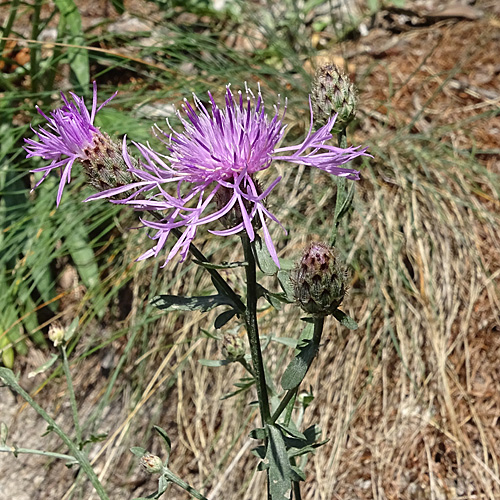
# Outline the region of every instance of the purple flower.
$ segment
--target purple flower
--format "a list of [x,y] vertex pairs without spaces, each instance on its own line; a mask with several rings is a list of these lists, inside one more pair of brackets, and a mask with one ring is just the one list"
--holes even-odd
[[59,168],[61,177],[57,197],[57,205],[59,205],[65,184],[70,182],[72,167],[76,159],[82,161],[88,159],[88,154],[102,135],[99,129],[93,125],[96,113],[114,97],[116,93],[97,108],[97,86],[94,80],[93,85],[93,100],[91,114],[85,106],[84,99],[71,92],[74,103],[69,102],[62,92],[61,96],[64,102],[64,106],[51,112],[49,118],[37,107],[38,112],[47,120],[46,129],[40,126],[38,131],[32,128],[33,132],[38,136],[39,141],[24,139],[28,145],[24,148],[28,153],[27,158],[39,156],[46,160],[51,160],[51,164],[33,170],[33,172],[43,171],[45,175],[36,183],[35,188],[42,183],[53,169]]
[[[345,149],[325,144],[332,138],[331,130],[335,121],[335,116],[316,132],[312,131],[313,116],[311,111],[311,127],[302,144],[288,147],[278,147],[286,127],[282,121],[287,108],[280,114],[278,101],[271,118],[266,115],[260,89],[257,97],[246,87],[246,98],[241,91],[235,97],[227,85],[224,110],[219,108],[209,92],[210,112],[194,94],[194,109],[186,99],[182,107],[186,118],[177,113],[184,128],[183,132],[177,132],[170,127],[170,133],[162,133],[167,154],[162,154],[145,145],[134,143],[142,156],[139,166],[133,164],[124,141],[123,154],[129,169],[139,180],[131,184],[92,195],[88,200],[115,196],[122,193],[135,191],[125,199],[116,202],[130,204],[138,209],[162,212],[164,219],[157,221],[142,220],[144,225],[157,231],[152,237],[156,242],[155,246],[142,255],[139,260],[158,255],[173,229],[183,227],[184,231],[167,256],[166,262],[170,261],[179,251],[183,260],[199,226],[221,219],[231,226],[224,230],[211,230],[213,234],[225,236],[245,231],[253,242],[256,227],[262,228],[266,245],[274,261],[279,265],[277,254],[267,227],[268,219],[280,223],[265,205],[265,199],[282,178],[277,177],[265,188],[260,186],[255,174],[270,167],[273,160],[316,167],[333,175],[359,180],[359,172],[341,166],[354,158],[365,154],[366,149],[351,147]],[[166,191],[166,184],[176,183],[175,195]]]

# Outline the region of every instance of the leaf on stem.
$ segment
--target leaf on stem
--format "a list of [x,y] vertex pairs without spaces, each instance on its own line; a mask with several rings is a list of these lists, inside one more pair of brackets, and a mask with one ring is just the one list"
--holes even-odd
[[290,270],[283,270],[278,271],[277,277],[281,287],[289,303],[295,302],[295,297],[294,293],[293,286],[290,276]]
[[234,309],[230,309],[232,310],[225,311],[222,313],[215,319],[214,326],[217,330],[221,328],[229,322],[237,313],[238,312]]
[[231,361],[227,360],[217,360],[203,359],[198,360],[198,361],[201,365],[209,367],[219,367],[227,365],[231,363]]
[[318,346],[312,339],[314,328],[313,324],[307,323],[301,334],[296,351],[296,355],[288,365],[281,379],[281,385],[284,390],[290,390],[298,386],[303,380],[312,361],[316,355]]
[[171,441],[166,431],[162,428],[156,425],[152,426],[155,430],[160,436],[164,441],[166,448],[166,458],[164,461],[164,465],[167,466],[168,464],[169,459],[171,451]]
[[247,262],[241,261],[229,263],[227,262],[223,262],[220,264],[215,264],[207,262],[200,261],[193,258],[193,262],[200,266],[205,268],[206,269],[213,269],[217,270],[222,269],[227,269],[239,267],[243,267],[248,265]]
[[351,330],[355,330],[358,328],[358,324],[344,312],[338,309],[337,310],[333,312],[333,316],[345,327]]
[[290,499],[291,481],[293,475],[287,450],[281,430],[277,427],[273,425],[267,425],[268,437],[268,443],[266,456],[269,466],[269,489],[271,500],[286,500]]
[[225,305],[234,305],[230,298],[221,294],[216,295],[193,297],[184,297],[172,295],[160,295],[153,298],[150,304],[165,311],[173,311],[177,310],[186,311],[190,311],[199,310],[203,312],[206,312],[218,306]]

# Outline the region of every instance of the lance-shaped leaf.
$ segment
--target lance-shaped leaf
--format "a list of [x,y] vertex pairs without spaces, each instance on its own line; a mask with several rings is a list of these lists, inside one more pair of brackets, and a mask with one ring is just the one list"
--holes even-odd
[[355,320],[351,318],[344,312],[338,309],[337,310],[333,312],[333,316],[345,327],[351,330],[355,330],[359,327]]
[[198,310],[205,312],[222,305],[234,305],[231,299],[225,295],[217,294],[217,295],[193,297],[184,297],[172,295],[160,295],[153,298],[150,304],[165,311],[173,311],[177,310],[184,311],[191,311]]
[[292,475],[295,476],[292,471],[284,439],[280,429],[272,425],[267,425],[268,437],[268,443],[266,457],[269,468],[268,474],[269,480],[269,489],[271,500],[289,500],[290,496]]
[[283,389],[288,390],[295,388],[301,383],[306,374],[309,367],[317,353],[318,347],[318,343],[312,339],[314,327],[312,324],[308,323],[304,329],[300,337],[300,342],[297,348],[297,353],[285,370],[281,380],[281,385]]
[[162,428],[156,425],[153,426],[156,432],[161,436],[164,441],[166,449],[166,458],[164,461],[164,465],[167,466],[168,464],[169,459],[171,451],[171,441],[166,431]]

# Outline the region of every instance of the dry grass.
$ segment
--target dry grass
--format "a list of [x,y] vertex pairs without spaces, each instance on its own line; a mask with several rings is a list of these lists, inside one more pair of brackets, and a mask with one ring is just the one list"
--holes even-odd
[[[494,68],[495,18],[488,16],[475,22],[449,22],[399,36],[396,47],[376,60],[361,51],[351,60],[362,87],[363,105],[356,142],[369,141],[374,159],[365,169],[355,197],[355,209],[342,228],[339,249],[353,268],[351,290],[343,307],[361,324],[357,332],[347,332],[332,321],[326,323],[323,347],[307,380],[317,397],[304,416],[304,426],[317,421],[330,441],[307,463],[308,481],[303,487],[303,499],[500,499],[500,418],[499,255],[499,159],[491,153],[498,146],[500,83]],[[174,445],[170,464],[173,470],[196,487],[204,487],[210,499],[263,499],[265,475],[256,473],[248,432],[259,423],[256,409],[247,405],[256,395],[248,393],[223,402],[220,398],[243,373],[240,367],[206,368],[196,361],[219,356],[217,342],[201,335],[214,316],[167,317],[157,323],[153,337],[137,336],[128,348],[121,337],[112,342],[109,349],[116,361],[123,355],[127,360],[98,429],[110,431],[95,460],[101,479],[115,486],[112,499],[151,493],[156,484],[137,471],[136,460],[126,450],[140,444],[161,455],[160,445],[151,432],[152,423],[165,427]],[[292,229],[287,241],[277,228],[275,235],[283,241],[282,256],[297,256],[306,243],[305,220],[321,240],[327,238],[333,186],[327,176],[302,169],[284,170],[276,205],[284,205],[278,214]],[[144,281],[170,293],[209,289],[210,281],[192,267],[179,279],[186,267],[181,265],[160,271],[144,266],[143,282],[132,288],[128,326],[149,311],[143,306],[148,295]],[[281,313],[261,312],[262,334],[293,335],[299,312],[288,306]],[[96,360],[81,360],[76,381],[82,395],[92,395],[82,413],[89,413],[106,387],[101,377],[87,377]],[[52,465],[45,475],[57,484],[52,498],[65,498],[73,479],[60,464]],[[286,363],[281,347],[272,344],[267,349],[277,380]],[[218,249],[210,239],[203,249],[227,260],[241,258],[236,245]],[[171,488],[169,499],[188,498],[182,491]],[[236,288],[241,286],[238,273],[227,273]],[[62,393],[46,401],[57,409]],[[50,498],[46,489],[39,498]]]

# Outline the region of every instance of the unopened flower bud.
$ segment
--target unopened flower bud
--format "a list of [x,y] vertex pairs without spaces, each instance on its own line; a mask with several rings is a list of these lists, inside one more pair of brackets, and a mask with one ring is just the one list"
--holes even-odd
[[229,361],[237,361],[243,358],[246,352],[245,345],[243,339],[236,335],[228,333],[223,337],[222,352],[223,356]]
[[334,65],[328,64],[322,66],[317,70],[312,83],[311,95],[311,99],[314,117],[318,126],[326,124],[327,121],[336,114],[338,114],[336,121],[332,130],[333,133],[341,132],[355,116],[358,100],[357,92],[355,87],[350,81],[349,77]]
[[304,311],[315,316],[325,316],[333,313],[341,303],[346,291],[346,272],[344,267],[338,263],[334,249],[322,243],[311,243],[306,249],[301,259],[292,273],[291,278],[294,288],[294,296]]
[[150,474],[161,473],[163,469],[163,462],[159,457],[148,452],[143,455],[140,460],[140,463],[146,472]]
[[64,342],[65,334],[65,330],[59,322],[56,321],[49,326],[48,337],[52,341],[54,346],[57,347]]

